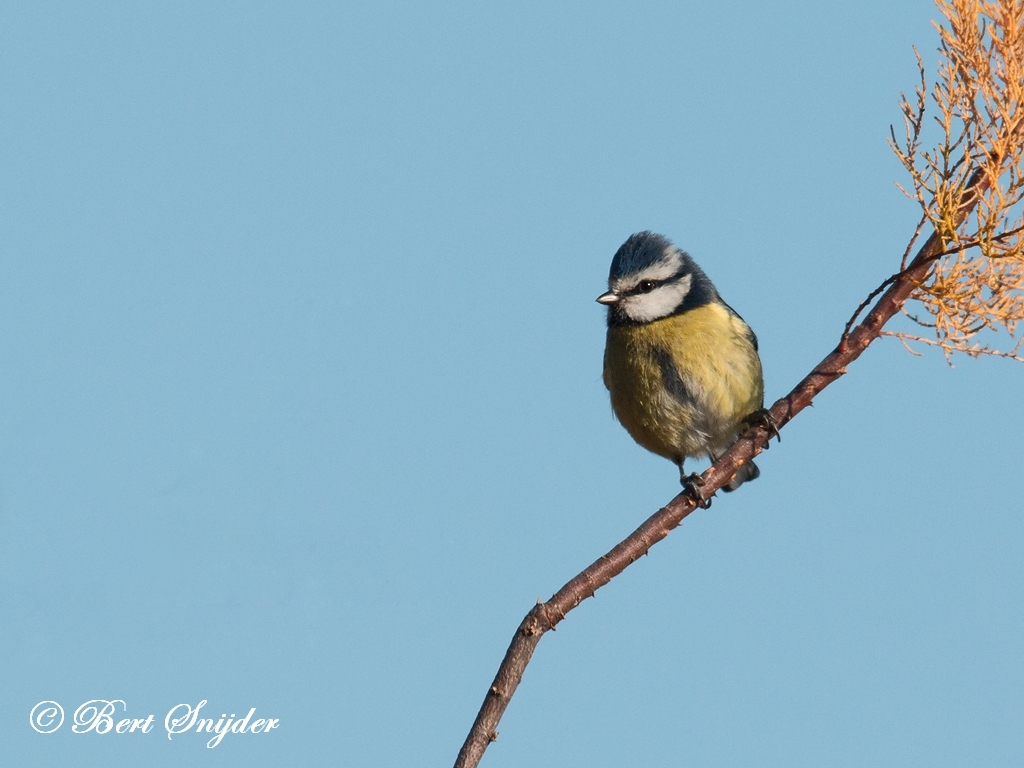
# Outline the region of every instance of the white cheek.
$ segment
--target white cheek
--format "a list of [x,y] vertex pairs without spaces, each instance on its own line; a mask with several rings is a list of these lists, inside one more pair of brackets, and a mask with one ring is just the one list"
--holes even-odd
[[692,275],[687,275],[679,280],[659,287],[649,293],[631,296],[623,300],[623,311],[631,319],[637,322],[648,322],[668,316],[675,310],[684,299],[689,291],[692,280]]

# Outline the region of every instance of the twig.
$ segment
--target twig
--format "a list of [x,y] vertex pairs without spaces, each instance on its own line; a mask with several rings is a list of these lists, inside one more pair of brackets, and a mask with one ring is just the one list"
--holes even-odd
[[[930,339],[913,334],[883,330],[880,335],[898,339],[907,351],[916,356],[922,356],[922,353],[915,350],[909,345],[910,341],[940,348],[945,352],[951,351],[941,341]],[[979,346],[974,348],[960,349],[956,350],[973,357],[987,356],[1005,358],[1024,363],[1024,358],[1017,354],[1024,341],[1023,336],[1010,351],[993,350]]]
[[[901,271],[905,269],[907,265],[907,261],[918,238],[927,220],[927,215],[923,213],[920,219],[911,238],[908,242],[901,259],[900,268]],[[849,328],[849,323],[847,329]]]
[[[872,291],[858,307],[846,324],[843,335],[844,340],[848,337],[850,330],[858,317],[871,301],[890,285],[909,274],[915,268],[916,258],[912,265],[893,274]],[[1001,241],[1024,230],[1024,225],[1004,232],[989,238],[985,241],[975,240],[964,243],[954,248],[941,251],[931,255],[928,259],[929,264],[945,256],[960,252],[981,245],[985,242],[993,243]],[[917,232],[913,237],[917,238]]]

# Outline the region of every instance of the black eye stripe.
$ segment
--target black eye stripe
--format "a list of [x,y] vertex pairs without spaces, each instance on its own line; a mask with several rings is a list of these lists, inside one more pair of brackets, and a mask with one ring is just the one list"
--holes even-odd
[[689,274],[684,265],[678,272],[668,277],[660,279],[645,279],[637,283],[631,288],[625,290],[623,295],[640,295],[649,293],[661,287],[687,277]]

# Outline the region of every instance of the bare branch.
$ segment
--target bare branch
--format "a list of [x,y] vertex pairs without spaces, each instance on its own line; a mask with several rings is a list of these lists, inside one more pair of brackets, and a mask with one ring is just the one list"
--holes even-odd
[[[543,633],[555,627],[573,609],[647,552],[649,548],[662,539],[696,508],[696,499],[683,491],[647,520],[629,536],[567,583],[546,602],[537,604],[526,616],[516,632],[455,764],[456,768],[476,767],[489,743],[497,738],[497,725],[517,687]],[[786,396],[775,402],[769,411],[773,420],[780,429],[811,403],[819,392],[846,373],[847,368],[880,334],[884,325],[900,308],[934,263],[940,240],[934,233],[922,247],[903,275],[892,284],[860,324]],[[754,426],[739,438],[728,451],[701,476],[701,487],[704,494],[711,495],[732,479],[738,469],[764,450],[771,434],[766,426]]]
[[[1008,352],[987,349],[972,338],[981,330],[1003,328],[1013,337],[1018,322],[1024,322],[1024,251],[1019,235],[1024,228],[1024,214],[1015,208],[1024,198],[1024,150],[1020,141],[1024,120],[1024,0],[936,0],[949,26],[938,26],[942,59],[931,95],[938,109],[937,124],[945,136],[936,149],[924,152],[920,148],[928,90],[920,57],[921,84],[915,91],[915,103],[900,97],[907,139],[901,144],[890,130],[890,145],[912,178],[914,199],[921,205],[923,216],[896,272],[871,293],[847,323],[839,344],[789,394],[775,402],[770,409],[774,429],[780,429],[811,403],[816,395],[847,372],[847,367],[880,335],[895,336],[911,353],[910,340],[940,347],[948,360],[955,351],[975,357],[990,354],[1017,359],[1024,337]],[[567,583],[547,601],[534,606],[520,624],[456,762],[456,768],[475,768],[490,742],[497,738],[496,728],[543,634],[672,531],[698,504],[693,496],[683,491],[616,546]],[[738,469],[765,449],[772,433],[766,425],[751,426],[700,478],[701,492],[710,496],[732,479]],[[913,320],[936,331],[935,340],[884,330],[886,324],[910,299],[920,302],[935,321]],[[908,265],[906,259],[926,222],[934,231]],[[853,326],[866,307],[880,296],[859,325]]]

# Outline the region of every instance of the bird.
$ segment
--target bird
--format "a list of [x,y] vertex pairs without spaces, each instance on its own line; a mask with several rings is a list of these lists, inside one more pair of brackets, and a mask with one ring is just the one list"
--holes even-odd
[[[714,463],[754,418],[767,416],[763,408],[764,382],[756,335],[738,313],[722,300],[715,286],[691,256],[662,235],[647,231],[632,234],[612,257],[607,290],[595,300],[607,307],[607,332],[603,376],[616,418],[640,446],[677,464],[682,485],[696,488],[702,502],[697,474],[684,474],[684,459],[706,456]],[[730,492],[761,474],[754,462],[746,462],[722,489]]]

